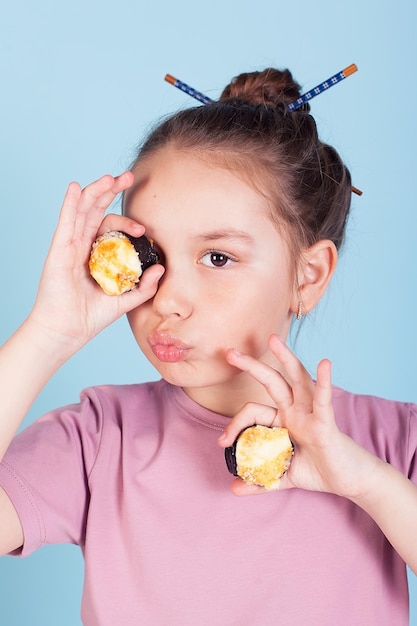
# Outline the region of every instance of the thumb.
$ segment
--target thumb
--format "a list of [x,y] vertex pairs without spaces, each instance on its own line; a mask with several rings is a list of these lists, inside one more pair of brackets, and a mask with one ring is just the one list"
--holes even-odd
[[140,281],[137,287],[119,297],[123,311],[126,312],[130,311],[154,297],[158,289],[159,281],[164,273],[165,269],[162,265],[158,264],[150,267],[142,274]]

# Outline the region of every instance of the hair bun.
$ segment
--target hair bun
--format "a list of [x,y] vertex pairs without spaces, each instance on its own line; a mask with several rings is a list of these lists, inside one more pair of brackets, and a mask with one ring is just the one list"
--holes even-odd
[[299,98],[301,94],[299,84],[295,82],[291,73],[288,69],[280,70],[272,68],[268,68],[262,71],[257,71],[249,73],[243,73],[232,79],[230,83],[223,91],[220,97],[220,101],[226,101],[230,99],[235,99],[248,102],[252,105],[258,105],[263,104],[269,107],[275,107],[281,103],[287,105]]

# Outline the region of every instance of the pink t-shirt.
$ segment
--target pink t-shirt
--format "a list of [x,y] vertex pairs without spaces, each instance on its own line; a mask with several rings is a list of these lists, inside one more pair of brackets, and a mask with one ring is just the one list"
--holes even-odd
[[[229,491],[232,478],[226,468],[223,451],[215,442],[228,419],[196,405],[182,390],[161,381],[141,385],[96,387],[84,392],[80,403],[50,413],[26,429],[14,441],[0,467],[0,482],[15,504],[24,528],[23,556],[46,544],[68,542],[80,545],[85,557],[85,582],[82,604],[82,621],[88,626],[197,626],[249,626],[352,625],[404,626],[409,623],[406,567],[368,515],[347,500],[332,495],[296,490],[269,493],[263,496],[238,498]],[[335,388],[334,404],[339,427],[371,451],[394,465],[416,482],[417,407],[350,393]]]

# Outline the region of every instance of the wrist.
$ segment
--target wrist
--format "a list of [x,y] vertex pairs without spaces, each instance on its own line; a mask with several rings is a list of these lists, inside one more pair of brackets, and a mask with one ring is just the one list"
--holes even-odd
[[47,360],[54,369],[56,369],[65,362],[79,350],[83,345],[79,338],[64,334],[57,331],[50,325],[42,319],[39,319],[33,311],[21,325],[17,332],[23,345],[26,346],[27,352],[39,353],[41,360]]
[[53,333],[48,333],[42,325],[37,325],[36,318],[30,317],[25,321],[0,349],[0,393],[2,400],[2,414],[3,418],[0,422],[0,459],[2,458],[10,443],[34,401],[40,392],[59,368],[74,352],[74,345]]
[[343,433],[339,433],[337,443],[335,441],[332,446],[333,468],[329,475],[329,491],[334,494],[350,500],[359,506],[366,503],[368,499],[372,499],[375,493],[375,489],[379,486],[381,474],[385,468],[386,463],[367,450],[347,435]]
[[381,503],[387,499],[388,491],[392,489],[391,484],[394,485],[397,480],[406,480],[406,478],[395,468],[387,462],[367,452],[369,457],[367,473],[359,491],[350,497],[351,501],[373,516],[372,511],[380,506]]

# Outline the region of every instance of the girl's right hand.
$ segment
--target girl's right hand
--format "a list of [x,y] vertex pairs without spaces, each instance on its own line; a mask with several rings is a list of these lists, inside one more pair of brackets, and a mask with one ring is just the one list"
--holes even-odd
[[152,266],[143,274],[139,286],[130,292],[119,296],[107,296],[89,275],[88,262],[92,245],[98,235],[111,230],[121,230],[137,238],[144,233],[145,228],[132,219],[118,215],[108,215],[103,219],[105,211],[118,194],[132,185],[134,175],[129,171],[115,178],[107,174],[82,190],[78,183],[70,183],[64,199],[58,223],[44,267],[36,300],[27,322],[46,338],[65,348],[69,354],[75,352],[103,329],[125,313],[153,297],[158,287],[158,282],[163,273],[162,265]]

